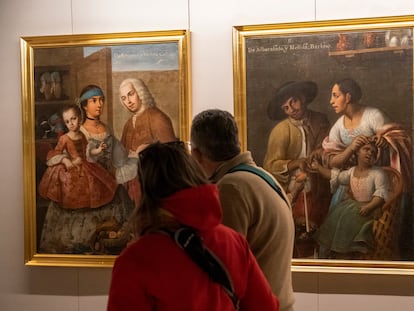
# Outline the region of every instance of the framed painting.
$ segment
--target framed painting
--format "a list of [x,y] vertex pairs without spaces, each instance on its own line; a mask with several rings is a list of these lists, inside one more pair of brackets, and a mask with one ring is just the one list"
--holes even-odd
[[[296,235],[292,264],[293,271],[414,274],[414,225],[412,140],[413,136],[413,38],[414,16],[373,18],[239,26],[233,27],[234,101],[235,118],[239,126],[242,149],[251,151],[256,162],[270,172],[284,188],[291,202]],[[363,157],[364,148],[370,149],[370,157]],[[378,170],[378,179],[374,183],[373,171]]]
[[21,37],[22,104],[25,238],[25,261],[26,265],[107,267],[112,265],[116,257],[128,243],[130,237],[127,221],[138,200],[135,195],[139,185],[135,184],[139,144],[170,138],[188,141],[190,120],[189,33],[186,29],[148,32]]

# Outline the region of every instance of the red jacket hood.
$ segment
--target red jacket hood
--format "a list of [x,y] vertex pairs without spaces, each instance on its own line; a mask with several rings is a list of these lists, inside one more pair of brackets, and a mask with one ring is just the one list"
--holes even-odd
[[181,223],[201,231],[204,230],[208,230],[213,228],[220,224],[222,219],[222,213],[217,186],[214,184],[207,184],[182,190],[163,200],[161,207],[169,211]]

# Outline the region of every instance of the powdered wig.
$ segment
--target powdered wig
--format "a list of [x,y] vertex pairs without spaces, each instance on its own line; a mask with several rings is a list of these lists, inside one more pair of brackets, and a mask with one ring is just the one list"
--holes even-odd
[[[120,89],[126,85],[131,84],[137,93],[144,107],[152,107],[156,106],[155,101],[152,95],[144,81],[140,79],[130,78],[126,78],[128,79],[123,80],[120,85]],[[120,101],[122,105],[122,100],[120,97]]]

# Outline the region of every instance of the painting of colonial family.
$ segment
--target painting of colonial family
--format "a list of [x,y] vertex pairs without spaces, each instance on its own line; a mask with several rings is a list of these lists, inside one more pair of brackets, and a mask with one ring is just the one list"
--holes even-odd
[[283,187],[290,200],[296,231],[294,258],[362,260],[414,260],[412,143],[413,85],[413,36],[411,27],[397,29],[361,30],[315,34],[268,35],[261,37],[247,37],[245,49],[247,142],[246,148],[252,152],[257,162],[272,174]]
[[180,136],[179,113],[180,109],[179,52],[177,42],[168,43],[86,47],[80,46],[49,49],[36,49],[34,54],[35,102],[36,204],[36,253],[41,254],[118,255],[132,239],[128,219],[140,201],[141,188],[137,176],[139,147],[158,141],[163,142],[174,141]]

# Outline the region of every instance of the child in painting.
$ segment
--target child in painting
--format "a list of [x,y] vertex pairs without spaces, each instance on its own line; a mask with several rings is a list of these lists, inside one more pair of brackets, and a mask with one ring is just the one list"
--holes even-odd
[[[99,163],[92,163],[86,160],[86,149],[88,143],[84,135],[80,130],[81,116],[80,108],[76,105],[72,104],[65,107],[62,111],[62,117],[69,132],[60,137],[55,148],[48,153],[47,160],[48,167],[39,184],[39,194],[44,198],[49,199],[59,204],[61,207],[69,209],[96,208],[104,205],[108,203],[113,199],[117,185],[115,179]],[[96,155],[102,152],[102,146],[100,145],[89,151],[92,155]]]
[[336,202],[332,202],[328,215],[315,235],[320,247],[319,258],[328,258],[357,259],[369,252],[375,246],[372,228],[373,220],[381,210],[382,205],[390,198],[389,182],[385,171],[380,167],[375,166],[378,154],[378,150],[372,138],[369,142],[362,145],[356,153],[357,159],[357,165],[347,170],[329,169],[322,166],[316,162],[312,162],[312,168],[327,178],[330,178],[332,193],[340,185],[345,185],[349,188],[344,197]]

